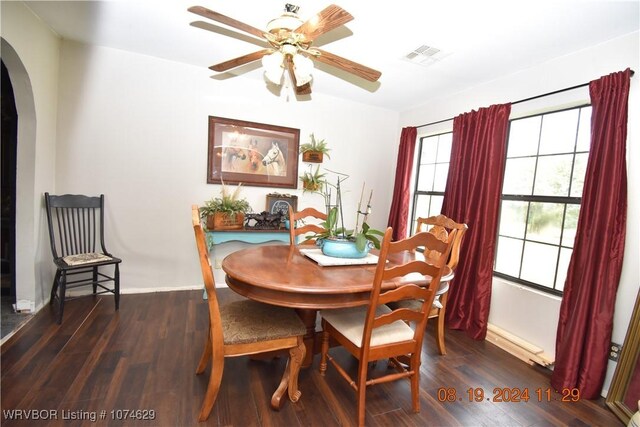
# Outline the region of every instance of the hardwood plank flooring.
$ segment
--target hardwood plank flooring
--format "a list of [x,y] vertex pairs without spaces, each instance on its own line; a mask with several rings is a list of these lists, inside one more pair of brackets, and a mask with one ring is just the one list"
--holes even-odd
[[[198,412],[206,389],[209,370],[199,377],[194,374],[207,331],[207,307],[199,290],[121,296],[120,312],[114,312],[112,297],[76,299],[67,303],[64,322],[58,327],[53,312],[47,307],[0,347],[2,426],[198,426],[315,426],[354,425],[356,409],[355,394],[330,365],[325,378],[318,374],[318,355],[311,368],[301,371],[299,383],[303,398],[296,404],[287,401],[279,413],[270,408],[270,396],[278,385],[286,360],[281,358],[264,361],[250,360],[246,357],[226,359],[221,389],[209,421],[197,423]],[[447,330],[447,356],[438,355],[431,323],[426,332],[421,371],[421,413],[413,414],[408,381],[397,381],[367,388],[366,423],[371,426],[616,426],[623,425],[605,406],[603,399],[593,401],[561,402],[561,395],[554,393],[547,399],[550,371],[528,365],[489,343],[471,340],[459,331]],[[529,392],[528,402],[493,402],[498,390],[514,389]],[[331,353],[354,373],[357,363],[342,349],[334,348]],[[240,298],[228,289],[220,289],[221,301],[229,301]],[[469,398],[469,388],[485,395],[479,402]],[[378,362],[373,371],[374,376],[387,370],[386,363]],[[140,410],[133,415],[153,415],[153,419],[134,419],[127,411]],[[446,402],[447,391],[457,393]],[[8,419],[22,416],[22,420]]]

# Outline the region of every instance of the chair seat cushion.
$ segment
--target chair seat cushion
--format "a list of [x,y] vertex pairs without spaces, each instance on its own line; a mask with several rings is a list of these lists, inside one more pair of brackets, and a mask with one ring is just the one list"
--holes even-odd
[[303,323],[293,309],[270,305],[250,300],[242,300],[229,303],[220,307],[220,312],[225,345],[244,344],[306,334],[306,328]]
[[[331,310],[323,310],[320,315],[337,330],[359,348],[362,342],[362,337],[368,306],[350,308]],[[408,325],[400,320],[392,323],[373,329],[371,341],[371,346],[378,346],[390,343],[404,341],[413,339],[414,335],[413,329]],[[385,305],[377,306],[376,313],[376,317],[392,311]]]
[[69,255],[62,258],[65,263],[70,266],[87,264],[91,263],[109,261],[113,260],[113,258],[109,256],[105,255],[101,253],[83,253],[81,254]]

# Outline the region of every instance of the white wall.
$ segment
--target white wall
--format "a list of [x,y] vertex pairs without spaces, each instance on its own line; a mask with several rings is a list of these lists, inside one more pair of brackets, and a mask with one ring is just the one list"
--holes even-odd
[[[121,269],[123,291],[197,287],[201,282],[190,220],[190,207],[218,194],[221,186],[206,184],[208,116],[212,115],[296,128],[300,128],[301,142],[306,142],[312,132],[329,143],[331,158],[322,165],[349,174],[346,211],[354,213],[362,182],[374,190],[372,226],[379,228],[386,226],[393,184],[398,138],[398,113],[348,102],[314,93],[310,102],[287,102],[276,97],[265,88],[264,83],[238,77],[222,81],[212,79],[210,70],[117,50],[64,41],[61,50],[58,136],[55,191],[59,193],[105,193],[107,209],[107,248],[124,260]],[[242,194],[247,197],[254,211],[265,210],[266,194],[275,191],[298,194],[300,206],[314,205],[321,208],[321,197],[294,190],[259,187],[244,187]],[[299,162],[299,174],[305,170],[305,163]]]
[[1,2],[1,26],[3,42],[2,58],[7,66],[13,86],[18,112],[17,196],[16,213],[16,298],[32,301],[39,307],[49,296],[53,269],[48,241],[46,221],[43,211],[43,192],[52,189],[55,184],[55,150],[57,113],[59,38],[52,32],[20,2]]
[[[588,82],[610,73],[623,70],[629,67],[638,73],[640,69],[639,52],[639,33],[635,33],[553,60],[451,96],[430,101],[422,107],[401,113],[401,126],[419,125],[450,118],[464,112],[494,104],[515,101]],[[639,202],[640,186],[640,101],[639,74],[631,79],[629,103],[628,146],[627,166],[628,170],[628,201],[627,232],[624,263],[616,303],[612,341],[623,342],[639,286],[639,256],[638,246],[640,210]],[[560,304],[559,299],[499,280],[494,280],[491,305],[490,322],[543,348],[551,355],[555,354],[555,337]],[[533,102],[513,105],[512,117],[574,103],[588,99],[588,90],[580,89]],[[604,390],[605,395],[615,367],[615,362],[609,362]],[[447,126],[452,127],[450,123],[438,126],[440,130]],[[425,127],[422,132],[430,131]]]

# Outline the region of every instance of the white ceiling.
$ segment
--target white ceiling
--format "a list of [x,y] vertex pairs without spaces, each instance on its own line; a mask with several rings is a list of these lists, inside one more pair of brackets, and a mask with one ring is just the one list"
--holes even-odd
[[[379,2],[360,0],[334,0],[337,4],[352,14],[356,19],[316,40],[323,49],[381,71],[380,84],[372,84],[321,64],[314,73],[313,91],[398,111],[402,111],[425,103],[430,99],[465,89],[570,53],[639,30],[640,1],[539,0],[535,2],[481,0],[398,0]],[[278,16],[287,1],[300,6],[299,14],[303,20],[326,7],[331,1],[293,0],[153,0],[109,1],[27,1],[27,5],[61,37],[102,46],[106,46],[205,67],[261,49],[252,37],[188,12],[188,6],[201,5],[261,29],[265,28],[268,21]],[[404,56],[421,45],[435,46],[450,55],[427,67],[404,61]],[[237,78],[263,79],[259,61],[236,69]],[[214,77],[223,81],[229,74]]]

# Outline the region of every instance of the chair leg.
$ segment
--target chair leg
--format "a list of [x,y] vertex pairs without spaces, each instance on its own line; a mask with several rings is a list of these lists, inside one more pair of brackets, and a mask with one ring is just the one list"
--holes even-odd
[[97,292],[98,271],[98,266],[94,266],[92,270],[93,270],[93,285],[92,283],[93,289],[93,294],[96,294]]
[[420,404],[419,397],[420,393],[419,386],[419,382],[420,362],[419,355],[415,354],[411,356],[410,365],[410,369],[414,372],[410,379],[411,387],[410,385],[411,391],[412,407],[413,411],[417,413],[420,412]]
[[368,366],[368,362],[363,363],[361,359],[360,363],[358,375],[358,381],[356,393],[357,393],[357,422],[358,426],[365,426],[365,411],[366,389],[366,381]]
[[58,324],[62,323],[64,307],[65,303],[66,293],[66,284],[67,276],[66,271],[62,271],[60,275],[59,282],[60,295],[59,296],[59,305]]
[[50,298],[50,304],[51,306],[54,302],[55,298],[57,294],[61,272],[58,268],[56,271],[56,273],[52,284],[52,288]]
[[[209,377],[209,384],[207,387],[207,391],[204,396],[200,410],[199,421],[206,421],[209,417],[218,396],[218,391],[220,391],[220,385],[222,382],[222,374],[224,370],[224,355],[220,353],[219,357],[213,357],[213,348],[211,344],[211,331],[209,331],[207,341],[207,346],[204,351],[200,360],[196,373],[200,373],[203,371],[197,372],[203,364],[203,360],[212,359],[211,368],[211,374]],[[209,356],[207,358],[206,356],[208,352]],[[204,365],[206,368],[206,361]]]
[[116,311],[119,310],[120,290],[120,281],[119,264],[115,264],[114,277],[114,291],[115,307]]
[[319,367],[319,371],[322,376],[324,376],[326,372],[327,366],[327,355],[329,347],[329,334],[326,330],[323,320],[323,328],[321,346],[321,358]]
[[212,353],[211,332],[211,328],[210,326],[207,335],[207,340],[197,368],[196,370],[196,374],[200,374],[203,373],[212,357],[213,351]]
[[440,296],[440,301],[442,306],[439,310],[438,314],[436,330],[436,335],[438,350],[441,355],[446,355],[445,340],[445,316],[447,300],[448,296],[448,292],[446,292]]

